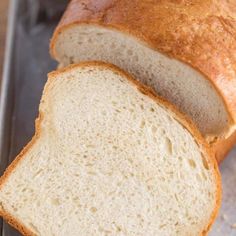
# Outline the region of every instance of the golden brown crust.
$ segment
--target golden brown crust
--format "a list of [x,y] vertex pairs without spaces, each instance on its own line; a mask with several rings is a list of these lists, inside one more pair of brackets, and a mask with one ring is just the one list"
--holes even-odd
[[236,144],[236,132],[234,132],[230,137],[226,139],[220,140],[213,144],[213,148],[215,152],[216,158],[218,163],[221,163],[226,157],[226,156],[229,152]]
[[[160,105],[169,110],[173,114],[174,118],[188,130],[192,135],[204,154],[207,159],[209,166],[211,166],[214,171],[213,173],[215,176],[216,186],[216,204],[213,212],[210,219],[201,235],[206,235],[214,221],[217,215],[220,206],[221,200],[221,180],[217,163],[214,157],[214,154],[205,141],[198,130],[192,122],[186,116],[181,113],[171,104],[162,98],[157,96],[151,89],[143,85],[134,79],[127,73],[115,66],[110,64],[99,62],[84,62],[82,63],[68,66],[68,67],[49,73],[48,77],[48,81],[43,92],[43,96],[47,96],[49,92],[50,85],[52,80],[56,79],[56,76],[60,75],[61,73],[65,73],[71,69],[81,67],[81,68],[93,66],[94,67],[99,67],[103,69],[109,69],[118,74],[124,77],[141,92],[155,101]],[[0,180],[0,191],[4,184],[7,180],[25,155],[39,138],[41,133],[41,129],[40,127],[43,120],[43,115],[40,111],[39,117],[36,121],[35,130],[35,135],[29,143],[16,158],[12,163],[7,169],[3,175]],[[11,215],[7,212],[6,212],[2,206],[0,209],[0,215],[8,222],[25,236],[34,236],[34,234],[18,220]]]
[[229,126],[235,125],[236,119],[236,15],[236,4],[235,0],[222,1],[220,0],[163,0],[159,1],[155,0],[145,0],[141,1],[137,0],[103,0],[99,1],[95,0],[72,0],[64,14],[53,36],[51,43],[51,53],[54,58],[57,59],[55,48],[56,41],[59,34],[67,28],[79,24],[95,24],[116,29],[134,36],[146,43],[148,46],[169,56],[177,59],[191,66],[201,73],[206,78],[210,81],[222,98],[229,114]]

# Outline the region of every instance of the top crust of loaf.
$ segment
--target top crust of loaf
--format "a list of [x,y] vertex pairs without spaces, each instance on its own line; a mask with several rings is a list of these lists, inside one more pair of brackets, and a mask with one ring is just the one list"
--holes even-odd
[[[200,133],[191,121],[177,110],[174,106],[169,103],[161,98],[155,95],[151,89],[141,84],[135,80],[128,74],[115,66],[110,64],[99,62],[85,62],[75,65],[71,65],[65,68],[49,73],[48,77],[48,81],[43,92],[43,96],[47,96],[50,92],[49,89],[52,81],[60,75],[69,71],[74,68],[83,68],[92,67],[90,68],[98,67],[111,70],[117,74],[119,74],[127,79],[133,86],[137,87],[140,92],[149,97],[155,101],[166,109],[171,111],[174,118],[184,127],[192,134],[200,148],[205,155],[209,164],[213,168],[216,182],[216,204],[213,212],[210,219],[201,235],[207,235],[207,234],[217,215],[220,206],[221,198],[221,181],[217,163],[210,148],[203,138]],[[7,169],[4,174],[0,179],[0,191],[4,186],[4,185],[10,177],[12,172],[16,169],[18,165],[40,137],[41,133],[41,125],[44,115],[40,111],[39,116],[36,120],[35,125],[35,134],[31,141],[27,145],[22,151],[15,159]],[[1,205],[0,207],[0,215],[10,224],[18,230],[24,235],[29,236],[34,236],[34,234],[21,222],[13,216],[6,211]]]
[[121,0],[117,1],[113,0],[100,1],[92,0],[72,0],[69,4],[57,28],[54,33],[51,43],[51,53],[54,58],[57,59],[55,48],[58,35],[67,28],[79,24],[93,24],[115,29],[131,35],[144,42],[151,48],[183,62],[189,65],[201,73],[207,79],[212,83],[216,90],[222,98],[229,114],[229,123],[230,129],[226,135],[231,134],[236,127],[236,49],[236,17],[236,4],[234,0],[224,1],[217,0],[197,1],[155,1]]

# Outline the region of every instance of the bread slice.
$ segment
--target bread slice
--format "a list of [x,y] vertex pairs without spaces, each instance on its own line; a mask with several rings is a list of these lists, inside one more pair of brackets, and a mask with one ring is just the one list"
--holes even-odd
[[176,105],[180,110],[192,118],[209,142],[227,138],[235,129],[236,115],[236,39],[233,35],[236,35],[236,1],[190,1],[150,1],[110,0],[101,2],[96,0],[86,1],[72,0],[54,34],[51,43],[51,54],[62,66],[86,60],[99,60],[112,63],[129,72],[136,78],[153,88],[157,93]]
[[71,66],[65,69],[50,73],[42,98],[39,110],[40,115],[36,123],[36,133],[33,139],[10,166],[1,179],[0,194],[1,215],[25,235],[42,235],[53,236],[68,235],[72,236],[109,235],[169,235],[205,235],[216,216],[220,202],[221,191],[220,186],[220,179],[217,166],[202,138],[194,127],[168,103],[155,96],[148,88],[144,87],[135,81],[128,75],[116,67],[101,63],[91,62]]

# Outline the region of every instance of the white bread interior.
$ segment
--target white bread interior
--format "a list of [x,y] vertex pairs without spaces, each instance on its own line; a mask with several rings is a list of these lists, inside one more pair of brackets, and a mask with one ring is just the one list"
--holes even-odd
[[210,141],[217,137],[228,137],[233,131],[230,118],[224,103],[221,97],[212,84],[201,74],[191,67],[175,59],[170,58],[152,49],[144,43],[129,35],[116,30],[90,24],[79,24],[64,29],[58,36],[53,50],[59,63],[63,66],[73,63],[92,60],[100,60],[106,62],[112,63],[129,72],[143,83],[153,88],[157,93],[176,105],[180,110],[192,118],[197,125],[203,135]]
[[200,235],[209,225],[218,203],[219,192],[216,172],[212,161],[196,137],[194,137],[182,123],[180,118],[164,103],[159,100],[155,100],[139,91],[138,87],[123,74],[106,66],[93,64],[89,66],[75,66],[62,72],[50,74],[40,105],[40,120],[38,130],[33,141],[9,169],[1,181],[0,192],[0,199],[1,211],[9,215],[35,235],[51,236],[106,235],[127,235],[132,236],[143,235],[182,236]]

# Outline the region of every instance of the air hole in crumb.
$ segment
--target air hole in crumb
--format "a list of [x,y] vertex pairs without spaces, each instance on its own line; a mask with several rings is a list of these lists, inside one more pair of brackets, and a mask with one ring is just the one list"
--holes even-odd
[[87,173],[90,175],[96,176],[96,172],[90,171]]
[[140,128],[144,128],[145,124],[145,120],[142,120],[140,127]]
[[123,175],[124,178],[127,179],[128,179],[128,176],[127,175]]
[[78,204],[79,203],[80,203],[79,197],[74,197],[73,199],[74,203]]
[[161,229],[165,227],[166,225],[167,224],[163,224],[159,226],[159,229]]
[[153,112],[156,110],[154,108],[150,108],[150,111]]
[[185,153],[187,152],[185,147],[183,146],[181,146],[182,151]]
[[203,165],[206,170],[209,170],[209,166],[208,163],[204,157],[202,155],[202,161]]
[[90,211],[93,213],[97,212],[97,208],[93,207],[92,208],[91,206]]
[[91,144],[85,146],[88,148],[95,148],[95,145]]
[[40,174],[43,170],[44,169],[39,169],[35,174],[33,177],[34,178]]
[[192,221],[192,217],[190,216],[187,217],[188,221],[192,222],[190,221]]
[[163,129],[161,129],[160,132],[163,136],[164,135],[166,134],[166,131]]
[[188,159],[188,161],[189,165],[193,168],[196,168],[196,164],[194,160],[190,159]]
[[93,165],[92,163],[88,163],[86,164],[85,165],[85,166],[90,167],[94,166]]
[[144,109],[144,107],[142,103],[140,106],[143,111]]
[[179,198],[178,198],[177,194],[174,194],[176,201],[179,202]]
[[167,151],[171,156],[173,152],[173,150],[172,143],[170,139],[166,137],[165,141],[166,145]]
[[150,191],[152,191],[153,187],[152,185],[147,185],[147,189]]
[[57,206],[61,204],[60,203],[59,199],[55,198],[56,199],[51,199],[52,206],[53,205]]

